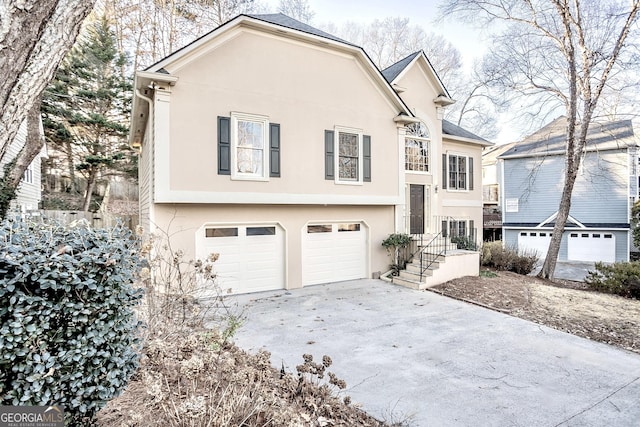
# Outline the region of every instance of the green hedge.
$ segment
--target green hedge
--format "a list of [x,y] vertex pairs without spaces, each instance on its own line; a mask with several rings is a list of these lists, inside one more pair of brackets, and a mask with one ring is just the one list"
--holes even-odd
[[137,241],[129,230],[120,225],[112,229],[93,229],[84,223],[71,227],[13,219],[0,223],[0,405],[63,405],[68,423],[77,424],[90,420],[101,407],[122,391],[138,365],[138,324],[133,310],[143,293],[132,286],[140,266]]
[[623,262],[612,264],[604,264],[600,262],[595,264],[595,271],[590,271],[585,279],[585,283],[592,289],[602,292],[615,294],[630,298],[640,299],[640,262]]

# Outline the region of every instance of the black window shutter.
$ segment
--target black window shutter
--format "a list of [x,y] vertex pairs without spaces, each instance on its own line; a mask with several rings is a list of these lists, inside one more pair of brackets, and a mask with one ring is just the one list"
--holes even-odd
[[334,131],[330,130],[325,130],[325,179],[330,180],[335,179],[334,166]]
[[446,154],[442,154],[442,183],[441,185],[442,189],[447,189],[448,176],[447,175],[447,156]]
[[473,172],[474,172],[473,167],[473,158],[471,157],[468,158],[469,166],[469,190],[473,190],[474,189],[474,185]]
[[280,169],[280,125],[272,123],[270,125],[270,139],[270,177],[280,177],[281,170]]
[[230,160],[230,118],[218,116],[218,174],[223,175],[231,175],[230,167],[231,169]]
[[441,223],[442,230],[441,228],[442,237],[447,238],[448,236],[448,222],[445,220],[444,219]]
[[474,239],[475,237],[474,224],[474,220],[470,220],[469,223],[468,237],[471,239]]
[[371,182],[371,137],[368,135],[363,135],[363,182]]

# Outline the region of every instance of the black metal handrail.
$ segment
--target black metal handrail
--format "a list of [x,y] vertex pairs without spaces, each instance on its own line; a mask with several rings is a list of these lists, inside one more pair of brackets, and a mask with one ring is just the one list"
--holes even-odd
[[[432,238],[430,242],[422,248],[422,251],[420,257],[420,281],[421,283],[425,273],[438,259],[440,257],[448,251],[448,247],[450,243],[449,239],[443,236],[443,230],[441,230],[436,236]],[[443,248],[441,248],[440,252],[436,253],[429,250],[434,242],[444,242]]]

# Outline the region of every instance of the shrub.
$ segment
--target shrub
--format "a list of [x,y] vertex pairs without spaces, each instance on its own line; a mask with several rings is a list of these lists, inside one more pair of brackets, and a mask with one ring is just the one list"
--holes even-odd
[[482,249],[481,262],[482,266],[492,267],[497,270],[506,271],[510,271],[524,275],[531,273],[535,267],[539,258],[535,253],[526,252],[518,253],[517,249],[510,247],[504,247],[501,241],[489,242],[484,244]]
[[388,254],[392,259],[392,263],[390,266],[393,272],[393,275],[397,275],[399,271],[405,268],[408,258],[407,249],[412,241],[411,235],[400,233],[395,233],[389,235],[386,239],[382,241],[382,246],[386,248]]
[[585,281],[590,288],[602,292],[615,294],[630,298],[640,299],[640,262],[622,262],[608,265],[598,262],[595,265],[595,271],[589,271]]
[[122,391],[138,365],[138,325],[133,310],[141,296],[141,291],[132,286],[139,267],[136,241],[129,230],[120,225],[112,229],[91,229],[85,221],[66,227],[56,223],[30,222],[18,218],[0,223],[0,405],[63,405],[67,423],[74,425],[88,422],[105,403]]
[[475,241],[472,237],[468,236],[455,236],[451,238],[451,242],[456,244],[457,249],[476,251],[478,247]]

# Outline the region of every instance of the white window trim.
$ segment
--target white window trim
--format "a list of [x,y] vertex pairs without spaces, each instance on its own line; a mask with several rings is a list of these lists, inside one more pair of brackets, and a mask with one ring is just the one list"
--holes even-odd
[[[266,116],[235,112],[231,112],[230,117],[230,154],[231,180],[265,181],[269,181],[269,172],[270,168],[269,161],[269,118]],[[237,132],[239,120],[244,121],[251,121],[261,123],[263,128],[263,166],[262,175],[243,173],[237,172],[237,159],[238,137]]]
[[[461,193],[470,192],[469,187],[470,178],[469,173],[469,158],[471,158],[470,154],[455,152],[447,152],[446,155],[447,155],[446,168],[447,172],[446,176],[447,182],[447,187],[446,191],[451,192],[459,192]],[[465,163],[465,167],[466,181],[465,189],[451,188],[449,180],[450,176],[449,164],[450,164],[449,160],[449,156],[465,157],[467,159]]]
[[[408,132],[405,134],[404,145],[404,165],[405,172],[413,174],[426,175],[433,175],[433,155],[432,148],[433,150],[432,137],[431,138],[432,133],[430,127],[423,122],[421,123],[427,130],[430,136],[428,137],[411,136]],[[406,147],[407,139],[410,139],[427,143],[428,157],[427,165],[428,171],[419,171],[411,170],[406,168]]]
[[[364,170],[363,165],[364,161],[363,152],[363,130],[354,128],[335,126],[334,131],[334,160],[335,182],[336,184],[345,185],[363,185],[363,176]],[[339,159],[340,158],[339,151],[339,133],[344,133],[357,134],[358,138],[358,180],[340,180]]]

